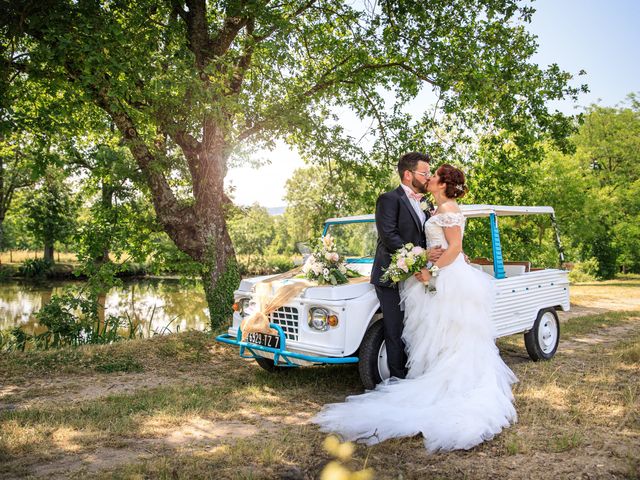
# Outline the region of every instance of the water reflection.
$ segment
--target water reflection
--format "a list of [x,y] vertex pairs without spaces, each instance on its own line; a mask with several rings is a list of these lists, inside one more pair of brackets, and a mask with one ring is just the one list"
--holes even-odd
[[[175,279],[144,279],[125,283],[123,287],[110,289],[104,300],[106,316],[128,317],[133,323],[141,325],[141,330],[147,335],[155,333],[166,333],[191,329],[204,330],[209,326],[208,311],[203,291],[200,285],[185,286]],[[50,300],[52,295],[62,293],[64,287],[72,284],[82,285],[78,282],[58,282],[42,285],[37,285],[19,282],[2,282],[0,286],[0,330],[10,329],[15,326],[20,326],[28,333],[42,333],[46,328],[38,324],[33,314]]]

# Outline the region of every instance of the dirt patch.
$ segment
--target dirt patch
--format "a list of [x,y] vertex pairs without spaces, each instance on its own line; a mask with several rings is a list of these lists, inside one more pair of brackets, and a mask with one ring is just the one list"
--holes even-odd
[[[180,373],[171,376],[150,372],[146,373],[125,373],[104,375],[96,374],[65,376],[50,378],[35,378],[23,383],[0,386],[0,411],[28,408],[50,404],[68,404],[87,401],[112,395],[132,393],[139,390],[180,384],[193,381],[194,376]],[[208,378],[198,378],[199,383],[206,382]]]
[[65,455],[49,461],[45,464],[36,464],[30,467],[30,473],[36,477],[59,478],[68,478],[69,474],[92,473],[100,471],[110,471],[122,465],[142,461],[163,455],[179,452],[209,451],[220,447],[226,442],[253,436],[261,432],[259,428],[253,425],[240,422],[232,422],[212,421],[198,417],[189,420],[179,428],[169,431],[164,430],[163,435],[152,439],[144,439],[128,440],[120,444],[118,448],[107,447],[88,452],[79,453],[75,455]]
[[558,350],[563,354],[569,355],[577,351],[586,349],[595,345],[607,346],[615,344],[637,332],[640,332],[640,322],[632,322],[614,326],[602,329],[597,332],[586,335],[576,336],[570,339],[565,340],[561,339]]
[[[570,310],[566,312],[560,311],[558,315],[560,322],[564,322],[570,319],[584,316],[602,314],[612,310],[605,308],[590,306],[576,305],[572,304]],[[619,310],[625,310],[624,308]]]
[[635,311],[640,310],[640,296],[638,292],[638,285],[637,281],[615,281],[604,282],[593,284],[583,284],[571,285],[570,290],[572,309],[576,306],[611,311]]

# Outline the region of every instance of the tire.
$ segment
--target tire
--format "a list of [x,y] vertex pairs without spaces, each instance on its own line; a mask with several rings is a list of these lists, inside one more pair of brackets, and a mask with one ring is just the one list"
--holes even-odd
[[285,367],[279,366],[274,364],[274,359],[268,358],[258,356],[255,359],[256,362],[260,367],[269,372],[281,372],[287,369]]
[[381,381],[390,377],[390,373],[388,368],[386,350],[384,339],[384,332],[383,323],[380,319],[372,324],[365,334],[359,349],[359,362],[358,366],[360,378],[365,389],[372,390]]
[[560,333],[560,327],[558,317],[556,311],[552,308],[547,308],[539,311],[536,319],[531,330],[524,334],[525,345],[530,358],[534,361],[551,359],[555,354],[558,348]]

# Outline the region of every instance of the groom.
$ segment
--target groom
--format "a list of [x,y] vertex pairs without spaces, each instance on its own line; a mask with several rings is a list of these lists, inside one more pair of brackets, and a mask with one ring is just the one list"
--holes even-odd
[[[430,215],[427,201],[423,199],[430,176],[430,167],[431,157],[427,154],[412,152],[402,156],[398,163],[398,171],[402,184],[394,190],[384,193],[377,198],[375,217],[378,236],[377,248],[371,275],[371,282],[375,287],[382,311],[385,343],[391,377],[406,378],[406,355],[402,337],[404,315],[400,308],[400,297],[397,285],[382,282],[380,278],[390,263],[392,254],[408,242],[426,248],[426,242],[423,225]],[[431,248],[429,252],[429,260],[435,262],[444,251],[439,248]]]

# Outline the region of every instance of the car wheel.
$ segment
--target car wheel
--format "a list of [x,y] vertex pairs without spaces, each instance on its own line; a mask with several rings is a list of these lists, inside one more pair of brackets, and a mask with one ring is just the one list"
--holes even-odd
[[558,317],[556,311],[551,308],[547,308],[539,311],[536,319],[531,330],[524,335],[526,349],[532,361],[547,360],[553,357],[558,347],[560,334],[560,329]]
[[257,356],[255,359],[258,365],[265,370],[269,372],[280,372],[286,369],[288,367],[284,367],[274,364],[274,359]]
[[364,335],[359,351],[359,363],[358,365],[360,377],[364,387],[369,390],[374,389],[377,384],[391,376],[388,367],[386,349],[384,339],[384,333],[383,322],[380,320],[373,323]]

